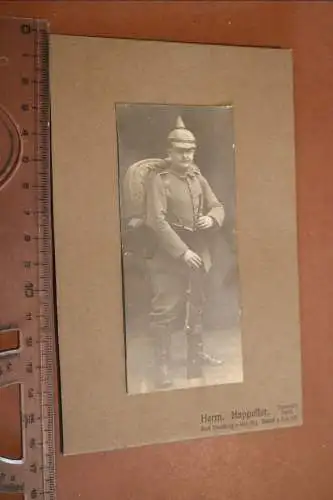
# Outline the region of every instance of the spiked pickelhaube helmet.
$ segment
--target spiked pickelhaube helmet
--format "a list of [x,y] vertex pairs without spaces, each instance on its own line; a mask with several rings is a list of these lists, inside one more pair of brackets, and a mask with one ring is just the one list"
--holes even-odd
[[196,148],[196,141],[195,137],[191,131],[186,128],[184,123],[181,117],[179,116],[176,122],[176,127],[169,133],[168,138],[169,144],[175,147],[190,149]]

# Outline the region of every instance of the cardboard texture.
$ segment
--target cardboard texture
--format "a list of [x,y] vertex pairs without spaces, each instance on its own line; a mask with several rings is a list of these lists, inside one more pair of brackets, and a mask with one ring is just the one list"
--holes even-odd
[[[292,54],[290,50],[220,46],[61,36],[51,36],[52,137],[54,188],[54,215],[64,452],[69,454],[136,446],[151,443],[172,441],[301,424],[302,418],[295,186]],[[200,105],[233,104],[236,151],[237,219],[237,238],[242,304],[242,339],[244,362],[244,383],[131,396],[126,394],[117,180],[117,152],[115,102],[146,102]]]

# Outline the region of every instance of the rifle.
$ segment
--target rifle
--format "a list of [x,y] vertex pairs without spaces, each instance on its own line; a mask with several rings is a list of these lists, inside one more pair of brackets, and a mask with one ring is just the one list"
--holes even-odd
[[204,295],[204,280],[206,271],[202,268],[194,270],[189,270],[189,276],[186,303],[185,329],[187,344],[187,378],[197,378],[202,376],[201,356],[203,349],[202,329],[203,319]]
[[202,329],[203,310],[204,300],[204,295],[203,284],[205,272],[203,268],[198,269],[189,269],[189,273],[188,286],[186,294],[186,304],[185,327],[185,331],[190,334],[191,333],[197,332]]
[[[187,345],[187,378],[200,378],[202,375],[202,362],[203,342],[202,337],[203,311],[205,299],[204,287],[205,279],[207,272],[203,264],[199,269],[188,269],[188,284],[186,294],[186,309],[184,329],[186,335]],[[179,227],[177,232],[182,239],[192,250],[200,255],[203,247],[202,233],[198,231],[179,230]]]

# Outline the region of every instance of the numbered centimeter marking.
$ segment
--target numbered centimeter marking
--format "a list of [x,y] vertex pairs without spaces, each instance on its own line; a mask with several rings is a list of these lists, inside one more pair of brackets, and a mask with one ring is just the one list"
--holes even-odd
[[[22,75],[20,67],[13,68],[21,82],[22,94],[29,102],[21,102],[21,122],[30,124],[26,128],[22,124],[23,152],[21,169],[25,169],[26,180],[21,184],[26,196],[27,206],[21,215],[27,219],[26,229],[22,238],[22,261],[27,277],[23,284],[24,324],[20,326],[20,346],[18,350],[0,356],[0,386],[18,382],[21,388],[23,459],[17,461],[0,459],[0,491],[15,492],[25,492],[25,498],[35,499],[40,498],[54,500],[56,495],[55,486],[54,408],[53,391],[53,355],[54,351],[53,298],[53,276],[52,272],[53,256],[51,209],[51,180],[49,156],[49,88],[48,65],[48,34],[45,23],[38,21],[24,21],[18,20],[8,20],[15,35],[15,46],[30,49],[19,52],[22,58],[30,61],[28,74]],[[19,36],[22,43],[18,43]]]

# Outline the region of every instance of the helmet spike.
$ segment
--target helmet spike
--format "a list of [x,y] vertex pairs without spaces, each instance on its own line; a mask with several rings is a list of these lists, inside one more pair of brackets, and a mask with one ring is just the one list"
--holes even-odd
[[176,129],[184,129],[186,128],[181,116],[178,116],[176,122]]

